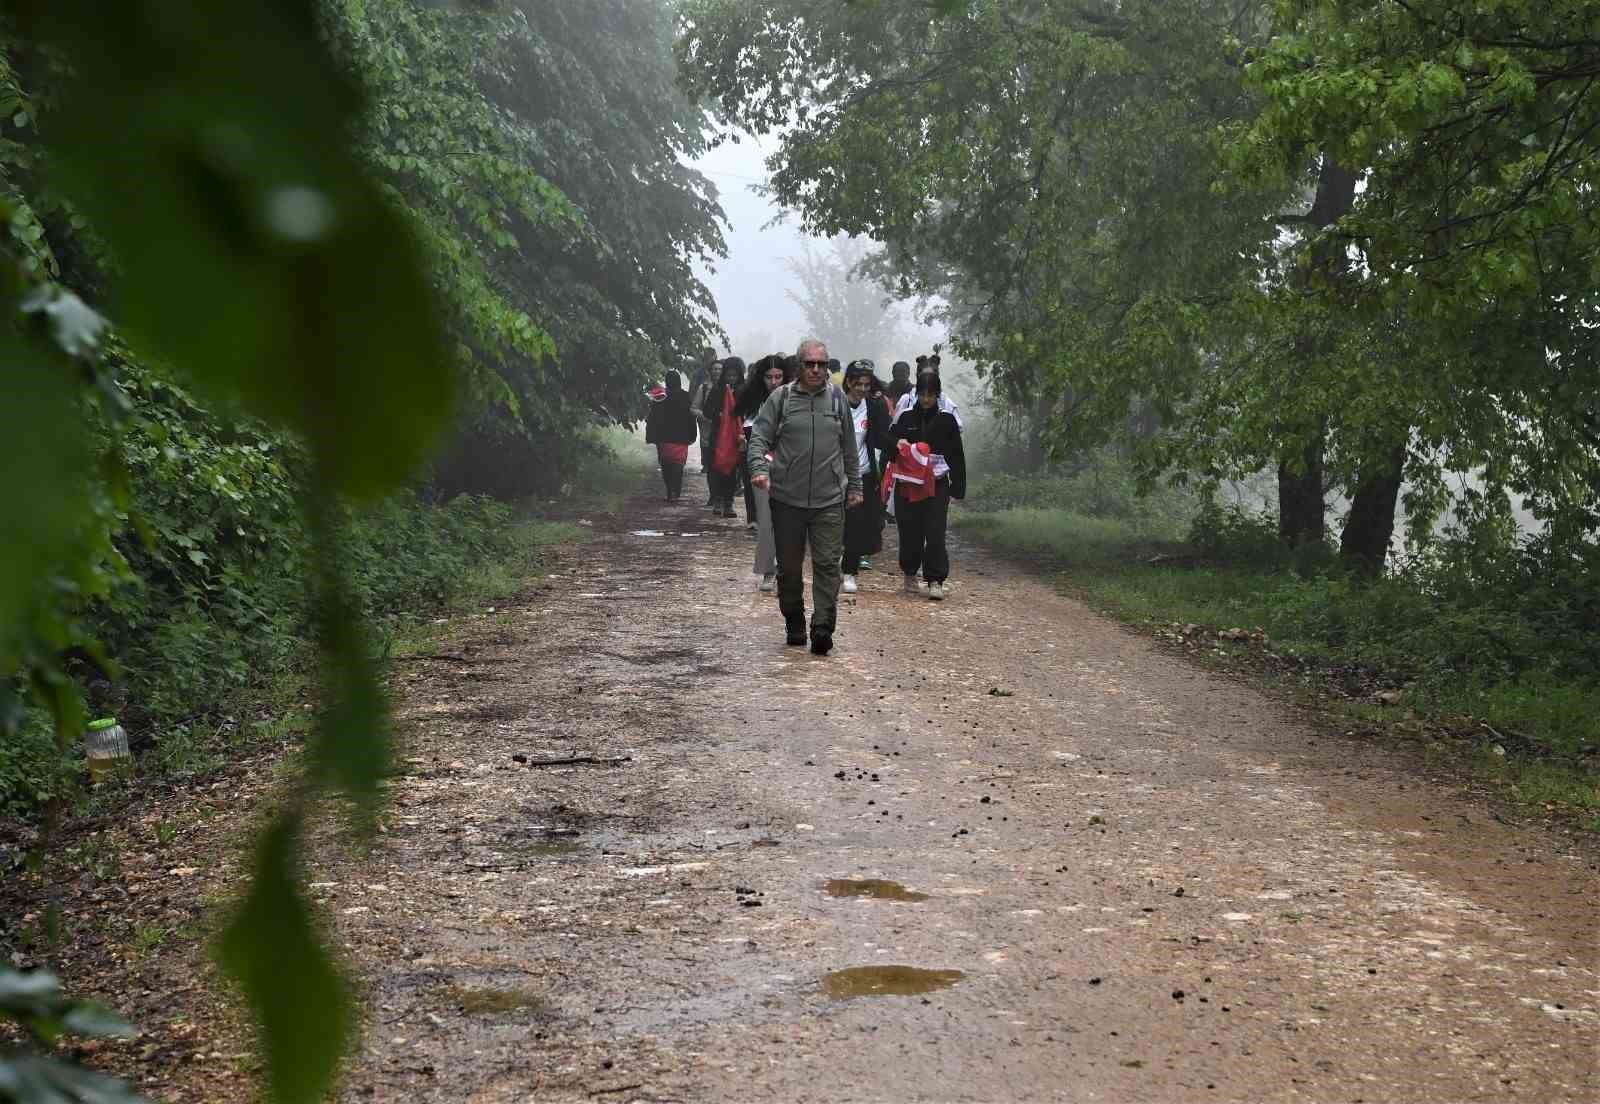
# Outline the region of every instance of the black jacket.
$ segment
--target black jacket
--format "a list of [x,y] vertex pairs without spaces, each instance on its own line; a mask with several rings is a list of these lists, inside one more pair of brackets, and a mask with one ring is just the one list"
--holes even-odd
[[662,401],[651,403],[646,420],[646,442],[650,444],[693,444],[698,438],[698,428],[690,407],[688,394],[681,390],[670,390]]
[[949,468],[950,495],[955,499],[964,499],[966,487],[966,468],[960,428],[953,415],[938,409],[924,411],[917,403],[897,418],[891,430],[891,437],[894,442],[905,440],[912,443],[925,442],[932,453],[942,456]]

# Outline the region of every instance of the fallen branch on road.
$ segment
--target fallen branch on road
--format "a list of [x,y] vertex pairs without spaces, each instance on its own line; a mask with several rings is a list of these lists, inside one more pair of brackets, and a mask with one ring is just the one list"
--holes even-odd
[[613,766],[632,761],[632,755],[612,758],[584,756],[539,759],[529,759],[519,756],[513,756],[515,762],[531,767],[549,767],[571,765],[590,765]]

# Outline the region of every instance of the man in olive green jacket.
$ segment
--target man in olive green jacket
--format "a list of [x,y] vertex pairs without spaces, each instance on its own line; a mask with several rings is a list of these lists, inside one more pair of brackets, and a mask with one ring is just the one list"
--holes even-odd
[[785,619],[787,644],[802,645],[806,642],[803,565],[808,542],[813,567],[811,638],[812,652],[825,656],[831,649],[836,624],[845,509],[864,501],[853,423],[844,394],[828,381],[828,352],[822,342],[810,338],[799,345],[800,373],[795,382],[772,391],[756,416],[747,447],[752,486],[769,490],[777,559],[779,605]]

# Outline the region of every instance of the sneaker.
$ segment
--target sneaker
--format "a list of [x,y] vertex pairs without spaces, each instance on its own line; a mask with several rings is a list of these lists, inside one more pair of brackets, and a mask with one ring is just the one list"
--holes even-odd
[[917,576],[913,575],[906,575],[904,578],[904,593],[912,595],[916,595],[920,594],[920,590]]
[[872,566],[870,558],[862,557],[860,564],[859,571],[866,571],[871,570]]
[[758,589],[760,592],[769,593],[775,589],[775,574],[770,572],[763,575],[760,581]]
[[853,594],[857,593],[858,589],[857,577],[852,574],[844,574],[842,578],[842,592],[848,594]]
[[945,591],[942,583],[938,582],[929,582],[926,596],[931,600],[938,601],[945,599]]
[[818,656],[825,656],[832,650],[833,642],[831,630],[817,631],[813,630],[811,637],[811,651]]
[[806,642],[806,626],[804,614],[786,617],[786,644],[790,646],[803,646]]

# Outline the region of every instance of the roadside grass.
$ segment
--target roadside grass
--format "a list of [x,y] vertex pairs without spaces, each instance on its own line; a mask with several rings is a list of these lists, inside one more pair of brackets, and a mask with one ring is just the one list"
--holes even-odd
[[[980,512],[963,507],[952,519],[963,535],[998,549],[1039,559],[1060,571],[1062,586],[1109,615],[1176,643],[1206,662],[1253,673],[1264,683],[1282,682],[1273,669],[1292,671],[1329,718],[1344,728],[1423,743],[1432,760],[1462,766],[1522,804],[1586,815],[1590,830],[1600,830],[1600,675],[1573,661],[1561,627],[1468,603],[1436,599],[1403,577],[1367,582],[1282,561],[1269,565],[1245,555],[1240,562],[1178,543],[1170,526],[1085,516],[1064,509],[1015,507]],[[1265,639],[1236,642],[1217,637],[1235,628]]]
[[615,517],[621,515],[625,501],[638,491],[642,474],[657,469],[655,448],[645,443],[642,430],[631,430],[612,425],[598,433],[600,448],[594,453],[591,460],[581,467],[572,485],[576,488],[573,497],[576,503],[586,505],[589,510]]

